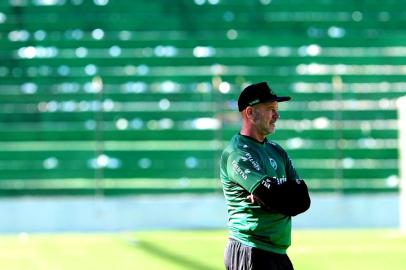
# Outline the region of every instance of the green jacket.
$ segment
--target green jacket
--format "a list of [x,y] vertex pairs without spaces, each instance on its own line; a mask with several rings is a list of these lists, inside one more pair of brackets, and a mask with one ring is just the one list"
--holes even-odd
[[279,180],[284,181],[299,178],[286,152],[278,145],[270,141],[266,140],[262,143],[243,135],[237,134],[231,140],[229,144],[222,153],[220,167],[220,176],[227,205],[229,218],[228,225],[230,233],[230,237],[237,240],[246,245],[277,253],[284,254],[291,243],[291,217],[276,212],[272,212],[263,208],[256,202],[252,203],[247,197],[251,194],[264,178],[269,177],[275,177]]

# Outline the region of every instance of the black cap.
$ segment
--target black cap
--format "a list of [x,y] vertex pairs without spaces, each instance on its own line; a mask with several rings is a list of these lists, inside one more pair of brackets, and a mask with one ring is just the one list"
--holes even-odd
[[292,98],[287,96],[280,97],[275,94],[265,81],[259,83],[250,85],[245,88],[241,93],[238,99],[238,107],[240,112],[244,110],[246,107],[254,105],[260,103],[274,101],[280,102],[287,101]]

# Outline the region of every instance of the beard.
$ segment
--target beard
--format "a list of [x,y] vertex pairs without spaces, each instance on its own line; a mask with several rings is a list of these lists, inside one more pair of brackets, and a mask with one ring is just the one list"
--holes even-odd
[[263,116],[257,111],[253,111],[253,120],[257,128],[257,131],[261,134],[265,136],[266,136],[275,132],[275,122],[269,120],[265,120]]

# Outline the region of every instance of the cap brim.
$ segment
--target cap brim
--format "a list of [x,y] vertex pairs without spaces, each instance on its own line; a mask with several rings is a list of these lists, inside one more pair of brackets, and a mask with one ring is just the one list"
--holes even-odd
[[279,96],[275,97],[259,102],[257,103],[268,102],[276,101],[279,102],[283,102],[291,100],[291,97],[285,96],[277,97]]
[[285,96],[283,97],[277,97],[276,100],[278,102],[282,102],[291,100],[291,97]]

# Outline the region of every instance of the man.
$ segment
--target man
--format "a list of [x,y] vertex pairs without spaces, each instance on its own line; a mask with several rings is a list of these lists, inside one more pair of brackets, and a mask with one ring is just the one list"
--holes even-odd
[[270,88],[266,82],[250,85],[241,92],[238,101],[238,107],[242,117],[242,127],[240,133],[234,136],[222,154],[220,168],[220,175],[224,193],[228,207],[230,239],[225,251],[225,264],[227,270],[292,270],[293,266],[286,252],[291,243],[291,217],[306,211],[310,206],[310,199],[307,187],[304,181],[300,179],[287,154],[278,144],[268,140],[266,136],[274,132],[276,122],[279,118],[278,102],[290,101],[290,97],[278,97]]

